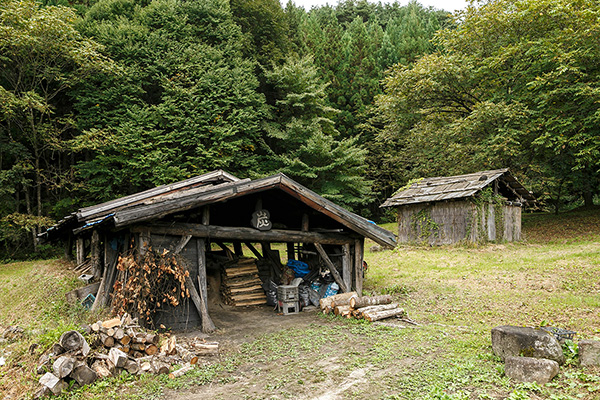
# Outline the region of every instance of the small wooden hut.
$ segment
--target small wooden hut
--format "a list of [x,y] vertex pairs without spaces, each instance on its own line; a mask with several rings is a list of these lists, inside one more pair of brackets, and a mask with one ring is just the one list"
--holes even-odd
[[[135,249],[139,255],[148,250],[178,253],[185,259],[189,273],[190,291],[199,293],[201,300],[222,295],[222,276],[232,265],[239,267],[242,272],[255,267],[260,278],[281,275],[282,267],[280,252],[287,253],[284,258],[306,261],[314,268],[328,269],[342,291],[362,291],[364,238],[370,238],[382,246],[393,247],[396,243],[394,234],[318,195],[282,174],[255,180],[241,179],[223,171],[217,170],[191,179],[155,188],[94,206],[83,208],[68,216],[39,236],[42,241],[63,240],[68,256],[75,244],[77,265],[91,264],[92,273],[101,284],[93,307],[105,306],[109,304],[117,273],[115,267],[120,256]],[[208,302],[202,301],[198,307],[190,303],[165,310],[164,316],[158,315],[156,322],[177,329],[204,325],[203,315],[208,315]],[[240,305],[252,305],[261,294],[254,292],[240,300]],[[260,282],[252,282],[253,290],[260,292]],[[237,285],[248,286],[235,279]]]
[[477,242],[482,241],[517,241],[521,239],[521,210],[523,206],[535,202],[534,196],[517,181],[508,169],[500,169],[455,176],[427,178],[418,180],[404,189],[400,190],[384,202],[380,207],[396,207],[398,215],[398,243],[427,243],[433,245],[449,244],[465,241]]

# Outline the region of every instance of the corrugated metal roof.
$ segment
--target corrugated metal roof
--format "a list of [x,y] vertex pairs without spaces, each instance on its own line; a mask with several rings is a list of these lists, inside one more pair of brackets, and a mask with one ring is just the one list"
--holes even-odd
[[471,197],[473,196],[496,180],[501,179],[505,184],[508,190],[514,194],[514,200],[525,202],[535,201],[534,196],[528,191],[515,179],[507,168],[503,169],[491,170],[456,176],[425,178],[398,192],[384,202],[380,207],[387,207],[428,202],[432,202]]

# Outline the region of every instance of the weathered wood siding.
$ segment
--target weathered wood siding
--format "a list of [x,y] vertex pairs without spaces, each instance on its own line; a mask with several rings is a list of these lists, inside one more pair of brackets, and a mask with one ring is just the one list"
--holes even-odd
[[[485,241],[517,241],[521,239],[521,208],[517,206],[487,204],[477,205],[470,201],[453,201],[428,204],[414,204],[398,207],[398,243],[427,243],[431,245],[439,245],[456,243],[467,240],[472,242]],[[496,208],[502,206],[502,211]]]
[[[196,328],[201,325],[201,318],[196,309],[191,299],[187,299],[178,306],[174,307],[167,305],[162,306],[163,310],[156,315],[154,322],[156,326],[164,325],[174,329],[181,330]],[[193,237],[179,253],[186,262],[192,281],[197,283],[198,271],[198,256],[196,239]],[[151,234],[151,245],[153,249],[160,252],[164,249],[173,250],[181,240],[181,236],[157,235]]]

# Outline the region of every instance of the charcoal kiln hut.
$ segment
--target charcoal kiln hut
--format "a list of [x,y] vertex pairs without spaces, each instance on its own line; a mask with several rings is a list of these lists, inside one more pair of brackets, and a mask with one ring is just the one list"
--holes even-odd
[[521,208],[536,201],[534,196],[514,178],[508,169],[500,169],[455,176],[418,179],[397,192],[383,203],[380,207],[393,207],[397,209],[398,232],[398,243],[427,243],[433,245],[451,244],[463,241],[477,242],[484,241],[517,241],[521,239]]
[[[236,306],[266,304],[265,285],[287,283],[291,269],[286,267],[286,260],[298,261],[308,270],[310,279],[329,279],[335,282],[342,292],[353,290],[362,292],[364,239],[368,238],[385,247],[393,247],[396,243],[394,234],[320,196],[282,174],[254,180],[240,179],[226,172],[218,170],[180,182],[159,187],[79,210],[63,219],[40,235],[40,241],[64,240],[67,256],[75,246],[78,269],[89,265],[90,274],[100,283],[93,307],[111,306],[119,289],[125,282],[123,274],[134,253],[138,263],[150,252],[168,257],[178,255],[190,275],[184,278],[192,300],[174,304],[162,304],[154,311],[153,325],[161,324],[177,329],[201,326],[205,329],[212,324],[209,317],[210,305],[223,301]],[[154,260],[148,270],[161,263]]]

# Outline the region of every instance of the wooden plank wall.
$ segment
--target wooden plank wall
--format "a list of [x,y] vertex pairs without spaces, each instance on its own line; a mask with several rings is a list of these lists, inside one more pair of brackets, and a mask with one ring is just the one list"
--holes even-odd
[[[502,214],[503,218],[502,226],[498,226],[496,222],[496,210],[493,204],[487,204],[478,209],[471,201],[452,201],[429,204],[417,204],[398,207],[398,243],[426,243],[432,245],[439,245],[456,243],[467,240],[472,242],[485,241],[517,241],[521,239],[521,208],[517,206],[503,206]],[[427,209],[428,216],[439,228],[427,237],[421,231],[419,224],[415,224],[418,215],[423,209]]]

